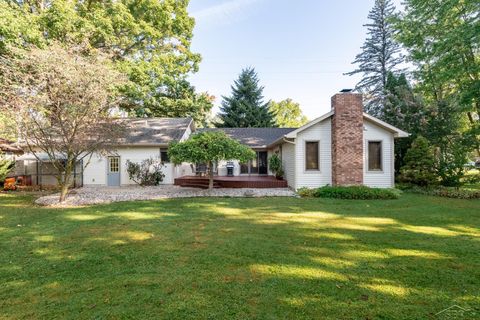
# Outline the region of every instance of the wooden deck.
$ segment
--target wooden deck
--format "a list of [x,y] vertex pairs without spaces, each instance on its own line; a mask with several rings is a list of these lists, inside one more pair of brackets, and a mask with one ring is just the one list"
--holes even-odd
[[[237,176],[233,177],[223,176],[214,176],[214,188],[286,188],[288,185],[286,180],[279,180],[272,176]],[[190,176],[184,176],[179,178],[174,179],[174,184],[184,187],[189,187],[208,188],[209,181],[208,177]]]

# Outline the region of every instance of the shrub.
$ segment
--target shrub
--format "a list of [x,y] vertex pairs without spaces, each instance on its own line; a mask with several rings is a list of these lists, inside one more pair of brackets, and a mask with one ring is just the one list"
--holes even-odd
[[136,183],[141,186],[155,186],[160,184],[165,176],[162,171],[163,166],[160,159],[149,158],[149,159],[144,160],[140,163],[131,162],[130,160],[127,160],[127,172],[130,179]]
[[415,193],[433,196],[452,198],[463,199],[480,199],[480,190],[460,188],[446,187],[440,186],[433,188],[424,188],[416,186],[411,186],[405,185],[401,187],[403,190]]
[[326,186],[317,189],[301,188],[296,192],[302,197],[314,197],[325,198],[348,199],[366,200],[379,199],[397,199],[399,196],[399,192],[395,190],[391,189],[370,188],[365,186],[350,186],[346,187],[340,186],[334,187],[330,186]]
[[275,175],[278,178],[282,178],[284,173],[283,171],[282,164],[280,157],[276,154],[274,154],[270,157],[269,161],[269,165],[270,171],[272,171]]
[[3,183],[9,172],[14,169],[15,163],[15,162],[5,158],[3,154],[0,151],[0,183]]
[[407,152],[404,159],[405,165],[400,170],[399,180],[404,183],[412,184],[422,186],[429,186],[435,184],[437,180],[435,169],[435,155],[433,149],[426,138],[419,136],[413,142],[411,147]]
[[304,187],[297,189],[297,194],[301,197],[314,197],[315,195],[316,189]]
[[398,192],[393,191],[395,190],[389,189],[371,188],[364,186],[355,186],[341,187],[343,186],[336,187],[326,186],[317,189],[315,193],[316,197],[326,198],[349,199],[361,199],[365,200],[376,199],[397,199],[399,196]]

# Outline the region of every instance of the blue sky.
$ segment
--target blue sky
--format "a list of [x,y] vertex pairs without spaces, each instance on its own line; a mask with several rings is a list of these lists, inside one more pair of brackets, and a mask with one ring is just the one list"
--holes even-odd
[[[351,63],[358,52],[365,38],[366,29],[361,26],[366,23],[368,13],[375,0],[190,0],[189,11],[196,19],[192,49],[202,55],[203,60],[200,65],[200,71],[191,77],[191,82],[200,91],[207,91],[216,97],[215,106],[220,105],[222,95],[230,95],[230,87],[242,68],[251,66],[257,70],[261,83],[265,87],[264,94],[266,102],[271,99],[278,101],[289,97],[300,104],[303,111],[311,120],[330,110],[330,97],[341,89],[354,87],[359,77],[344,76],[343,73],[353,70]],[[401,0],[393,0],[398,9]]]

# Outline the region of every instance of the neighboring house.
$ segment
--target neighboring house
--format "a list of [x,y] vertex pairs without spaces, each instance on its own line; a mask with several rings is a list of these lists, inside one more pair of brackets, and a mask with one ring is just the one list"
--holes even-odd
[[[294,189],[305,187],[317,187],[327,185],[355,185],[362,184],[373,187],[394,187],[394,138],[408,137],[407,133],[363,112],[362,95],[344,91],[332,97],[332,110],[326,114],[299,128],[241,128],[199,129],[198,131],[221,130],[231,137],[252,148],[257,154],[256,159],[243,164],[232,158],[234,176],[254,176],[271,175],[268,166],[268,159],[275,152],[281,157],[288,186]],[[172,184],[175,178],[195,175],[196,166],[189,164],[175,166],[169,162],[167,151],[170,142],[186,140],[197,131],[191,118],[135,118],[126,120],[129,125],[128,133],[119,143],[115,151],[106,156],[94,155],[82,173],[83,185],[115,186],[133,184],[126,171],[126,160],[138,162],[151,157],[160,157],[165,164],[164,171],[165,175],[164,184]],[[219,176],[227,176],[227,161],[218,164],[216,170]]]

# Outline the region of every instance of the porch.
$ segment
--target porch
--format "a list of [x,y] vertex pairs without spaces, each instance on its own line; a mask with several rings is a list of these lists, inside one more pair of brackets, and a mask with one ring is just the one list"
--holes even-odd
[[[288,184],[286,180],[279,180],[272,176],[214,176],[214,188],[287,188]],[[208,188],[209,178],[204,176],[184,176],[175,179],[173,184],[183,187],[187,187]]]

